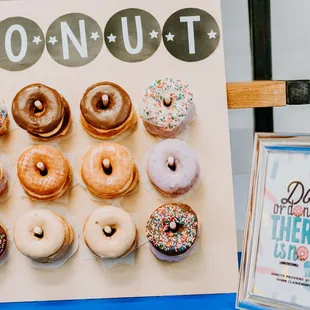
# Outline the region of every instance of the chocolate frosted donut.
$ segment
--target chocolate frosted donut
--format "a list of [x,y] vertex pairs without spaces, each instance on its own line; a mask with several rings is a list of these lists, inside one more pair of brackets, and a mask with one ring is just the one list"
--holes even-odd
[[151,251],[158,259],[170,261],[178,261],[186,257],[186,255],[196,241],[198,233],[198,221],[196,213],[188,205],[181,203],[168,203],[161,206],[154,211],[147,222],[146,229],[147,238],[150,244]]
[[5,254],[7,249],[8,243],[7,234],[6,230],[4,226],[0,224],[0,258]]
[[56,90],[42,84],[32,84],[25,87],[18,92],[14,98],[12,104],[12,114],[15,121],[20,127],[32,135],[43,139],[47,139],[55,136],[64,135],[67,131],[70,124],[71,114],[69,106],[66,101]]
[[129,129],[133,129],[136,125],[137,121],[133,106],[130,98],[126,91],[117,84],[109,82],[101,82],[89,87],[84,94],[80,104],[81,116],[81,123],[86,132],[92,136],[101,139],[109,139],[114,137]]

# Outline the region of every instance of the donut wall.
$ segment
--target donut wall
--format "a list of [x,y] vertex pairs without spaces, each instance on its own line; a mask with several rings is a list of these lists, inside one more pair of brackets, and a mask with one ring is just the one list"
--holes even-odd
[[86,1],[1,1],[0,6],[0,98],[0,302],[105,298],[118,297],[206,294],[235,292],[237,285],[237,261],[229,138],[219,0],[193,0],[189,9],[183,1],[163,1],[121,0],[108,2]]

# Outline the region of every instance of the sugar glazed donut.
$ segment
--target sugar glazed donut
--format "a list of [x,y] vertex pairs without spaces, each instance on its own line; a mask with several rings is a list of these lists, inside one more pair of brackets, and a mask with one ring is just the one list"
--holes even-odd
[[0,196],[5,192],[8,186],[8,174],[7,170],[3,167],[2,163],[0,161]]
[[106,142],[101,144],[100,144],[93,147],[86,153],[82,161],[81,170],[81,176],[83,181],[91,193],[102,198],[109,199],[119,197],[127,194],[135,188],[139,179],[139,174],[133,159],[128,150],[123,146],[119,144],[111,142]]
[[109,82],[101,82],[89,87],[84,94],[80,104],[80,108],[81,114],[80,118],[82,126],[89,135],[99,139],[111,139],[119,135],[128,130],[133,130],[137,124],[136,114],[130,98],[126,91],[117,84]]
[[8,246],[8,238],[6,229],[3,224],[0,224],[0,259],[4,256],[7,250]]
[[197,159],[195,153],[189,145],[183,141],[176,139],[167,139],[155,145],[151,151],[147,163],[147,172],[151,182],[159,192],[166,196],[175,196],[185,194],[192,188],[199,178],[200,172],[200,167]]
[[56,90],[42,84],[32,84],[25,87],[18,92],[12,102],[12,114],[14,119],[18,126],[27,131],[32,136],[41,140],[47,140],[54,137],[65,135],[69,128],[71,121],[71,113],[70,108],[67,102]]
[[0,136],[4,135],[8,130],[9,124],[8,112],[4,101],[0,97]]
[[72,180],[72,175],[71,168],[67,160],[62,153],[53,147],[44,145],[35,145],[28,148],[20,155],[17,165],[17,174],[22,187],[31,198],[37,200],[52,200],[62,196],[69,187]]
[[74,239],[74,232],[72,227],[66,220],[55,213],[47,210],[35,210],[21,216],[16,222],[13,229],[14,240],[17,249],[25,256],[40,263],[51,263],[63,257],[69,249]]
[[141,106],[141,114],[145,127],[152,134],[164,138],[172,138],[182,133],[193,121],[195,117],[195,106],[193,102],[193,95],[189,90],[188,86],[181,81],[170,78],[166,78],[164,79],[155,81],[146,89]]
[[150,248],[153,254],[159,259],[173,262],[183,260],[192,248],[198,236],[198,221],[196,213],[188,205],[180,203],[169,203],[161,206],[154,211],[147,222],[146,229],[147,238],[150,244]]
[[124,257],[133,251],[136,247],[138,236],[136,227],[132,218],[129,213],[120,208],[110,206],[106,206],[97,209],[86,219],[83,230],[84,240],[87,246],[94,255],[95,256],[101,258],[111,258]]

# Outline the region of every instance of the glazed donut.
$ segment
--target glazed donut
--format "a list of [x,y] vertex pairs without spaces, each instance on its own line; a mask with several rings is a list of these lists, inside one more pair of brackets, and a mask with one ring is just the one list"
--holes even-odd
[[200,172],[200,167],[197,159],[195,153],[189,145],[183,141],[176,139],[167,139],[155,145],[150,154],[147,163],[147,172],[151,182],[159,192],[166,196],[175,196],[185,194],[192,188],[199,178]]
[[101,82],[89,87],[84,94],[80,104],[80,108],[81,114],[80,118],[82,126],[87,133],[92,136],[99,139],[111,139],[128,130],[132,130],[136,127],[137,123],[136,113],[135,112],[130,98],[126,91],[116,84],[109,82]]
[[139,179],[139,174],[133,159],[127,149],[123,146],[119,144],[111,142],[107,142],[100,144],[93,147],[86,153],[82,161],[81,168],[81,177],[90,192],[102,198],[109,199],[119,197],[129,193],[136,187]]
[[4,256],[7,250],[8,246],[8,238],[6,229],[3,224],[0,224],[0,258]]
[[1,161],[0,163],[0,196],[6,191],[8,184],[8,174],[6,169],[2,166]]
[[0,136],[5,134],[8,130],[9,124],[8,112],[4,101],[0,97]]
[[144,95],[141,107],[141,116],[146,129],[152,134],[164,138],[172,138],[182,133],[194,120],[196,112],[195,111],[195,106],[193,102],[193,95],[189,90],[188,86],[181,81],[170,78],[166,78],[161,80],[157,80],[148,87]]
[[62,153],[53,147],[45,145],[33,145],[35,146],[28,147],[19,157],[17,165],[17,174],[22,187],[31,198],[37,200],[52,200],[57,198],[64,194],[71,184],[72,177],[71,168],[67,160]]
[[67,102],[56,90],[42,84],[32,84],[25,87],[18,92],[14,98],[12,104],[12,114],[14,119],[18,126],[27,131],[32,136],[41,140],[47,140],[54,137],[64,135],[67,133],[71,122],[71,113],[70,108]]
[[63,257],[69,249],[74,239],[74,232],[70,224],[66,220],[55,213],[47,210],[35,210],[21,216],[16,222],[13,229],[14,241],[17,249],[25,256],[34,261],[42,263],[51,263]]
[[196,213],[188,205],[180,203],[168,203],[161,206],[154,211],[147,222],[146,229],[147,238],[150,244],[150,248],[152,252],[158,259],[170,261],[178,261],[186,257],[196,240],[198,235],[198,219]]
[[129,254],[136,248],[137,240],[137,230],[133,220],[129,213],[120,208],[111,206],[107,206],[94,210],[86,220],[84,224],[83,234],[85,243],[94,255],[100,258],[112,258],[123,257]]

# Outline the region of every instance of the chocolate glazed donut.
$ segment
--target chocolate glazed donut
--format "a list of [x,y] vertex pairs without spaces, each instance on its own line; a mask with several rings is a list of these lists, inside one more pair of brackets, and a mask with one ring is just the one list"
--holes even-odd
[[48,139],[55,136],[64,135],[67,131],[70,125],[71,115],[70,107],[64,98],[54,89],[38,83],[26,86],[17,93],[12,102],[12,114],[15,121],[19,126],[30,134],[41,139]]
[[83,127],[87,133],[96,138],[103,139],[110,139],[129,129],[133,129],[136,125],[137,121],[133,106],[130,98],[126,91],[117,84],[109,82],[101,82],[89,87],[84,94],[80,104],[81,116],[81,122]]

